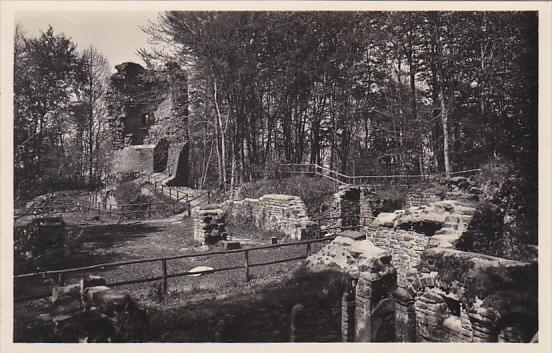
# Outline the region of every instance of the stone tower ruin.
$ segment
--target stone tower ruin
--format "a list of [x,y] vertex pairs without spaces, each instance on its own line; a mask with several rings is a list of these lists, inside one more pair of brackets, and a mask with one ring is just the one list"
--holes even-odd
[[112,174],[152,172],[161,172],[172,177],[169,184],[187,186],[189,181],[189,155],[188,106],[188,89],[186,72],[176,63],[168,63],[162,70],[149,70],[136,63],[126,62],[115,67],[117,72],[110,77],[109,108],[110,117],[109,121],[113,139],[114,156],[112,166]]

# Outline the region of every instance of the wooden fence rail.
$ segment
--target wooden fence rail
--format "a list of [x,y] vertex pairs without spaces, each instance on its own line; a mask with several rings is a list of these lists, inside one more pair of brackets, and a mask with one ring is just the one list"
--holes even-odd
[[[368,176],[350,176],[316,164],[285,163],[276,166],[276,173],[303,174],[316,175],[327,178],[343,185],[372,185],[382,183],[387,183],[394,181],[408,185],[417,181],[430,180],[447,176],[446,173],[427,174],[421,175],[406,174],[390,175]],[[449,176],[466,175],[471,175],[480,172],[480,169],[471,169],[448,173]]]
[[[311,251],[311,244],[329,241],[334,239],[334,237],[323,238],[294,242],[266,245],[257,247],[231,250],[179,255],[174,256],[135,260],[108,263],[69,269],[45,271],[34,273],[27,273],[14,276],[14,281],[31,278],[50,276],[57,277],[58,284],[62,284],[65,277],[69,274],[88,272],[95,270],[102,270],[112,267],[118,267],[150,262],[161,262],[161,275],[152,277],[110,283],[106,284],[111,287],[156,281],[162,280],[163,292],[166,294],[168,290],[168,279],[178,277],[243,269],[245,274],[245,281],[250,281],[250,275],[249,271],[251,267],[266,266],[281,263],[300,260],[309,256]],[[238,253],[244,253],[244,261],[243,265],[226,267],[194,272],[187,271],[185,272],[169,273],[168,268],[168,261],[187,258],[194,258],[230,254],[235,254]],[[306,250],[304,255],[283,259],[265,262],[255,263],[251,263],[249,259],[249,253],[255,251],[285,247],[290,246],[300,246],[305,244]],[[26,297],[14,298],[18,302],[44,298],[52,294],[49,292]]]

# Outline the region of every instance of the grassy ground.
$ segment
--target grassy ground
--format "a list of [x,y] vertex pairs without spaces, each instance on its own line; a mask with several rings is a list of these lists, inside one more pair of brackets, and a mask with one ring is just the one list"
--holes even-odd
[[[62,268],[70,268],[122,261],[171,256],[199,252],[223,250],[220,244],[209,248],[201,247],[193,240],[191,219],[178,215],[167,219],[120,222],[103,218],[97,219],[94,214],[64,214],[69,236],[67,249]],[[245,282],[244,269],[221,272],[194,277],[188,276],[169,279],[169,297],[164,299],[166,303],[200,295],[211,296],[263,284],[282,277],[295,269],[299,262],[292,262],[250,268],[251,281]],[[185,272],[197,266],[208,266],[216,269],[231,266],[242,266],[244,262],[244,253],[231,254],[172,260],[167,262],[168,274]],[[101,275],[110,283],[158,276],[162,275],[160,262],[143,263],[92,271],[88,273]],[[228,231],[231,239],[240,241],[242,247],[247,248],[269,244],[271,236],[276,236],[282,240],[282,235],[272,232],[262,232],[255,228],[229,226]],[[305,245],[255,251],[250,252],[249,260],[251,264],[301,256],[306,252]],[[147,302],[160,300],[159,289],[161,283],[152,282],[122,286],[129,289],[137,300]],[[20,296],[48,292],[52,282],[47,279],[16,281],[16,296]],[[66,283],[78,282],[80,274],[65,277]],[[313,251],[319,245],[313,244]]]

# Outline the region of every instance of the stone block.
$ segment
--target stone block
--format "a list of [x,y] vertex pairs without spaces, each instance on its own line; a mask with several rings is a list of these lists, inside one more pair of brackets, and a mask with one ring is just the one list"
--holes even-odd
[[366,235],[364,232],[349,230],[348,230],[340,233],[340,236],[350,238],[354,240],[364,240],[366,239]]
[[60,298],[67,295],[76,298],[80,298],[81,288],[80,284],[73,284],[69,285],[60,287],[58,286],[54,286],[52,290],[52,302],[54,303],[58,302]]
[[241,249],[241,246],[239,241],[223,241],[221,242],[224,248],[224,249],[228,250]]
[[81,299],[70,296],[64,296],[59,298],[55,305],[51,306],[51,315],[59,315],[66,314],[81,310]]
[[83,300],[85,303],[90,305],[94,305],[95,301],[94,297],[100,292],[110,290],[110,288],[106,286],[96,286],[92,287],[88,287],[84,290],[83,295]]
[[103,277],[95,275],[89,275],[85,277],[83,277],[80,281],[80,290],[83,291],[87,288],[89,287],[102,286],[106,286],[107,284],[106,280]]
[[128,307],[132,300],[129,293],[122,290],[109,289],[107,290],[99,291],[93,294],[93,301],[96,307],[98,307],[101,311],[105,312],[112,311],[122,311]]

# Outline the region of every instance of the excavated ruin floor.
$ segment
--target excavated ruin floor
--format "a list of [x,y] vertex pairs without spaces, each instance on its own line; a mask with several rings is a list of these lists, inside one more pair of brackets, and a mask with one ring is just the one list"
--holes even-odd
[[[81,214],[64,214],[69,239],[62,268],[71,268],[122,261],[171,256],[199,252],[224,250],[221,245],[201,247],[193,239],[191,219],[178,215],[168,219],[121,222],[115,222],[103,219],[92,219],[91,215]],[[169,298],[164,302],[179,301],[183,298],[217,295],[265,283],[278,279],[294,270],[299,262],[291,262],[250,268],[251,281],[244,282],[244,269],[221,272],[195,277],[188,276],[169,279]],[[184,259],[167,261],[168,273],[184,272],[199,266],[218,268],[243,265],[244,260],[243,253]],[[134,264],[121,267],[108,268],[87,273],[101,275],[110,283],[157,276],[161,275],[161,262]],[[239,240],[243,247],[251,247],[269,244],[270,238],[274,233],[264,233],[252,227],[229,227],[229,235],[234,240]],[[300,256],[305,253],[305,246],[287,247],[249,252],[249,263],[255,263],[271,261]],[[134,298],[140,302],[159,301],[158,290],[159,282],[148,282],[119,287],[130,290]],[[47,280],[17,281],[16,296],[24,296],[47,292],[51,286]],[[66,283],[78,282],[80,275],[66,277]]]

